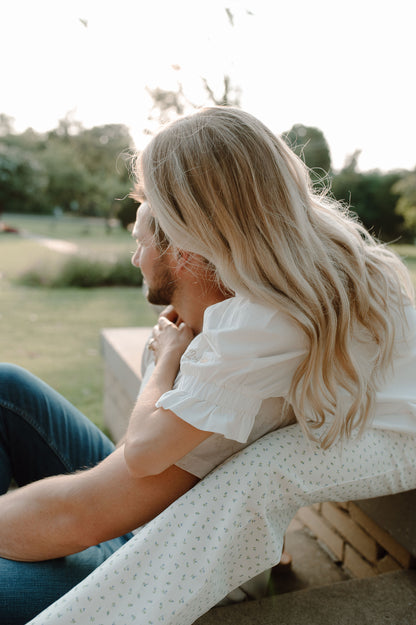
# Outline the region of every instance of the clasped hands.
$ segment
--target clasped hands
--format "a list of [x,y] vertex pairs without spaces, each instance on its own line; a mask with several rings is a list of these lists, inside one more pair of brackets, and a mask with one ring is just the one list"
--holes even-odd
[[173,306],[168,306],[160,315],[157,323],[153,328],[151,338],[148,343],[148,348],[153,352],[156,365],[161,358],[176,358],[179,360],[194,337],[193,331],[181,318]]

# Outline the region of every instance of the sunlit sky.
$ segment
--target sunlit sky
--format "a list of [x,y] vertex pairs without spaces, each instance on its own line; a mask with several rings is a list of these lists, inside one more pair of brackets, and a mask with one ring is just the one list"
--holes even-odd
[[[322,129],[329,144],[334,168],[341,168],[346,157],[358,149],[362,150],[359,162],[360,169],[413,169],[416,165],[415,79],[416,57],[415,35],[416,5],[413,0],[147,0],[3,0],[0,22],[0,56],[1,60],[0,111],[15,118],[15,127],[18,132],[30,126],[41,131],[53,128],[69,111],[87,127],[107,123],[123,123],[129,126],[137,145],[141,147],[143,129],[149,126],[148,117],[152,103],[145,86],[174,90],[180,80],[189,99],[198,104],[206,103],[201,77],[205,77],[218,95],[222,94],[222,80],[226,73],[241,90],[241,106],[258,117],[277,133],[287,130],[296,122]],[[224,8],[229,8],[235,18],[232,26]]]

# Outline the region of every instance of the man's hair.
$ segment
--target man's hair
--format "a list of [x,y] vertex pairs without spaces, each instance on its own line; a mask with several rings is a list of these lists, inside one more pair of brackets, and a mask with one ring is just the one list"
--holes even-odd
[[[357,425],[362,431],[372,415],[377,387],[392,360],[395,327],[403,317],[403,297],[414,298],[408,273],[397,256],[372,239],[343,206],[331,199],[327,193],[313,191],[307,168],[285,143],[253,116],[238,109],[226,107],[206,108],[171,124],[154,137],[138,161],[138,185],[143,187],[157,223],[168,241],[179,248],[200,254],[215,265],[218,277],[228,289],[277,308],[291,317],[305,333],[309,343],[308,354],[295,372],[287,400],[305,431],[314,439],[311,428],[320,428],[331,415],[330,426],[320,438],[321,444],[326,447],[340,437],[349,436]],[[370,363],[356,347],[361,340],[372,352]]]
[[153,238],[158,249],[163,252],[167,250],[170,245],[169,240],[164,232],[158,223],[153,215],[149,212],[148,220],[148,224],[149,228],[153,235]]

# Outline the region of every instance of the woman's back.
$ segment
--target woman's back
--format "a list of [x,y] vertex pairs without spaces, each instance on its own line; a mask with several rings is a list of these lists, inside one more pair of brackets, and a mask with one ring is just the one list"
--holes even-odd
[[[304,430],[319,427],[330,418],[331,425],[322,441],[323,446],[329,446],[338,437],[348,436],[355,427],[364,427],[373,417],[380,375],[387,375],[392,361],[396,327],[406,305],[413,297],[411,283],[403,264],[392,252],[375,242],[344,208],[324,194],[318,194],[313,190],[305,166],[278,137],[252,116],[237,109],[219,107],[205,110],[173,123],[154,138],[142,156],[139,176],[156,220],[174,247],[201,255],[216,267],[218,278],[229,290],[280,311],[293,320],[307,341],[307,350],[292,377],[288,400]],[[374,349],[371,360],[364,366],[356,360],[354,341],[360,333],[368,336]],[[341,389],[344,401],[338,401]]]

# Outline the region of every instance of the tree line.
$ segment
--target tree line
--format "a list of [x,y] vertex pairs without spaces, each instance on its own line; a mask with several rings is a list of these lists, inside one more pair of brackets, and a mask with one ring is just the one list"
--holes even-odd
[[[10,118],[3,114],[0,117],[0,212],[47,214],[70,213],[81,216],[100,216],[107,219],[118,218],[124,228],[134,220],[136,204],[128,197],[132,186],[130,167],[133,150],[133,142],[126,125],[108,124],[87,129],[69,115],[59,122],[56,128],[46,133],[39,133],[30,128],[21,133],[14,132]],[[398,239],[413,242],[416,236],[416,169],[412,171],[400,170],[383,173],[377,170],[361,172],[358,167],[359,151],[350,156],[340,171],[332,170],[330,150],[322,130],[298,124],[282,135],[288,144],[305,162],[310,169],[314,184],[330,186],[330,192],[356,212],[361,222],[379,239],[389,241]]]
[[43,214],[71,213],[78,216],[99,216],[107,219],[122,218],[125,211],[132,213],[134,202],[128,197],[131,189],[130,167],[133,151],[133,141],[126,126],[119,124],[108,124],[87,129],[69,115],[60,120],[57,127],[46,133],[39,133],[30,128],[21,133],[13,132],[11,119],[3,114],[0,118],[0,212]]
[[360,221],[378,239],[388,241],[399,239],[403,242],[413,242],[416,236],[416,171],[396,170],[384,173],[378,170],[360,171],[358,167],[359,151],[349,156],[340,171],[333,171],[329,147],[322,131],[313,127],[306,127],[299,124],[283,135],[288,144],[304,161],[311,170],[312,179],[317,184],[327,186],[334,197],[341,201],[357,214]]

